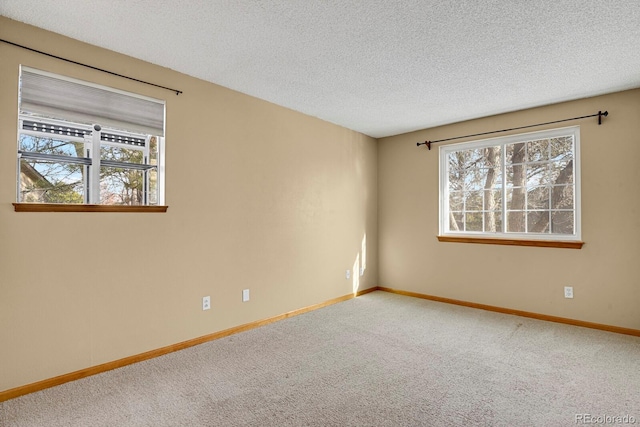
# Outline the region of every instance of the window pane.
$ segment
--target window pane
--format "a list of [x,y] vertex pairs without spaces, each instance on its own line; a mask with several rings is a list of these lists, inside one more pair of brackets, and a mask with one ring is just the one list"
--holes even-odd
[[516,188],[511,188],[506,190],[507,196],[507,206],[506,206],[508,210],[524,210],[525,206],[525,187],[518,187]]
[[20,164],[20,202],[53,203],[84,203],[84,166],[57,162],[21,159]]
[[474,168],[469,171],[465,184],[465,188],[468,190],[479,190],[484,189],[487,181],[487,177],[488,169],[480,168]]
[[495,169],[499,170],[501,166],[501,150],[499,146],[489,147],[483,148],[482,160],[478,166],[483,167],[489,169]]
[[471,156],[470,150],[461,150],[463,151],[458,151],[450,153],[448,157],[448,164],[450,169],[464,170],[469,168],[471,164],[470,160]]
[[527,142],[527,162],[532,162],[547,161],[549,158],[549,140],[547,139],[532,141]]
[[124,162],[135,163],[140,164],[144,163],[144,159],[143,152],[139,150],[118,147],[112,146],[106,146],[102,145],[101,148],[101,160],[108,160]]
[[463,231],[464,229],[464,214],[460,212],[453,212],[455,213],[450,213],[449,218],[449,227],[450,231]]
[[463,193],[459,191],[452,191],[449,195],[449,210],[452,211],[462,211],[463,209]]
[[560,185],[569,184],[573,184],[573,161],[567,162],[555,162],[550,165],[550,175],[549,179],[551,184]]
[[523,163],[525,160],[526,147],[524,142],[520,142],[518,143],[506,144],[506,158],[505,160],[507,164],[512,164]]
[[448,154],[448,164],[450,168],[465,170],[463,169],[469,169],[473,167],[483,167],[484,149],[471,149],[469,150],[463,150],[452,152]]
[[74,142],[60,138],[48,138],[38,137],[30,135],[20,134],[19,141],[19,150],[24,151],[45,154],[61,155],[73,157],[85,157],[83,142]]
[[473,165],[479,165],[479,163],[483,161],[484,155],[484,149],[474,149],[470,150],[465,150],[464,153],[466,157],[466,164],[470,166]]
[[507,214],[508,221],[507,222],[507,232],[514,232],[525,233],[525,212],[516,211],[518,212],[509,211]]
[[551,138],[551,160],[559,161],[563,161],[567,162],[573,159],[573,136],[565,136],[563,137],[555,138]]
[[549,226],[549,211],[527,211],[527,232],[532,233],[547,233]]
[[517,165],[507,166],[506,170],[507,178],[507,187],[514,186],[512,187],[521,186],[526,186],[526,166],[523,164],[515,164]]
[[158,163],[158,137],[156,136],[152,136],[149,140],[149,163],[155,165],[159,164]]
[[465,221],[466,231],[483,231],[483,214],[480,212],[467,212],[465,217]]
[[476,190],[486,188],[491,188],[501,184],[500,168],[501,162],[500,151],[499,147],[489,147],[485,148],[472,150],[464,150],[448,154],[449,185],[451,190],[458,189]]
[[526,167],[526,186],[530,187],[535,186],[544,185],[549,182],[549,167],[548,163],[538,163],[534,164],[528,164]]
[[502,206],[502,190],[485,190],[484,193],[485,193],[484,206],[484,210],[500,210]]
[[449,170],[457,169],[461,169],[461,165],[459,163],[459,156],[458,152],[453,152],[448,154],[447,159],[447,166]]
[[105,167],[101,167],[100,176],[100,203],[108,205],[140,205],[144,203],[143,193],[144,173],[143,171],[121,168]]
[[554,209],[567,209],[574,210],[574,188],[571,184],[566,186],[556,186],[552,187],[552,200]]
[[450,168],[449,171],[449,191],[459,190],[463,190],[464,186],[464,182],[466,177],[466,171],[460,169],[456,169]]
[[550,191],[549,187],[536,187],[528,189],[527,196],[527,209],[549,209],[549,199]]
[[478,191],[465,192],[466,199],[465,211],[478,211],[483,209],[483,191],[482,190]]
[[484,212],[485,226],[485,232],[502,232],[502,213],[499,211],[494,211],[490,212]]
[[158,189],[157,170],[153,169],[148,171],[149,177],[149,187],[148,200],[148,204],[153,205],[158,205]]
[[501,167],[500,167],[496,169],[496,175],[494,184],[491,186],[485,186],[485,188],[491,187],[495,189],[501,189],[503,186],[503,175],[501,169]]
[[574,215],[573,211],[554,211],[551,215],[551,233],[556,234],[574,234]]

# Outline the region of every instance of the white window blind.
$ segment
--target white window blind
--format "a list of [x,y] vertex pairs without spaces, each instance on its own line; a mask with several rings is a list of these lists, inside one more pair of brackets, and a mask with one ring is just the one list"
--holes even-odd
[[162,101],[106,87],[29,68],[22,66],[21,73],[20,98],[20,114],[30,114],[88,124],[99,124],[103,126],[135,132],[141,132],[164,137],[165,103]]

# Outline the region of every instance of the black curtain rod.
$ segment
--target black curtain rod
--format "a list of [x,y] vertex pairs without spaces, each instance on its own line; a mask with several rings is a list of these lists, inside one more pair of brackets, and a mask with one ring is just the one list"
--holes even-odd
[[418,142],[417,145],[418,147],[422,145],[427,145],[428,149],[431,150],[431,144],[447,141],[466,138],[510,131],[540,126],[557,123],[576,120],[593,117],[598,117],[598,125],[601,125],[602,121],[602,117],[608,117],[608,111],[600,111],[595,114],[560,120],[553,121],[542,123],[518,127],[486,132],[468,135],[449,138],[432,141]]
[[183,93],[182,91],[163,86],[145,81],[127,76],[103,69],[82,63],[58,56],[41,51],[31,48],[15,43],[2,39],[0,39],[0,42],[2,42],[21,48],[37,53],[57,59],[99,71],[112,75],[124,78],[156,87],[168,90],[176,93],[176,95]]

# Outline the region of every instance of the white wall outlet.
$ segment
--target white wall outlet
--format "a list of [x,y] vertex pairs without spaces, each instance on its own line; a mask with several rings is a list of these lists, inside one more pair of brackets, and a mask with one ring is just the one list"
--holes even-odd
[[360,267],[360,273],[359,271],[360,276],[363,276],[364,274],[364,267]]
[[564,297],[567,298],[573,298],[573,287],[567,286],[565,286],[564,289]]
[[248,289],[244,289],[242,292],[242,301],[245,302],[249,301],[250,297],[250,290]]
[[346,270],[345,277],[347,280],[350,279],[351,275],[351,271],[350,270]]
[[202,298],[202,310],[208,310],[211,308],[210,301],[210,296],[206,296]]

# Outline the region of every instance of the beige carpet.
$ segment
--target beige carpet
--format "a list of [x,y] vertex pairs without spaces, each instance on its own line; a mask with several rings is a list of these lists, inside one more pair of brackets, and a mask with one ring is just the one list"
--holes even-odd
[[406,297],[378,291],[349,301],[189,349],[26,396],[0,403],[0,427],[41,426],[402,426],[575,426],[579,420],[623,421],[625,415],[640,425],[640,338],[539,321]]

